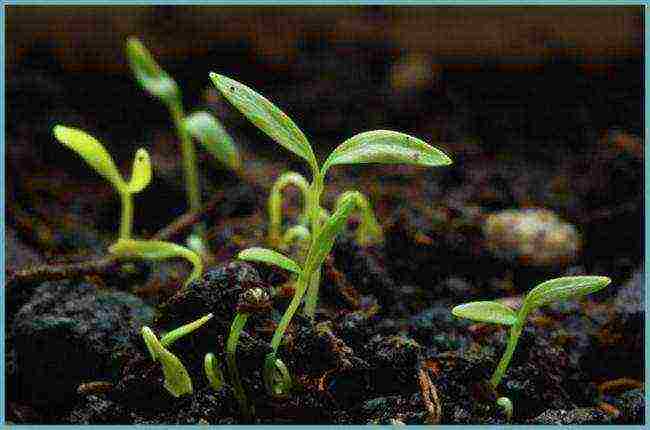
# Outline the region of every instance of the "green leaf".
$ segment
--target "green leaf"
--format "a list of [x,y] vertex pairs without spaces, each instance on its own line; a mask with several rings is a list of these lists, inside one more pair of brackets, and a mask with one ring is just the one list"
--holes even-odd
[[337,236],[345,227],[348,219],[352,211],[356,206],[356,202],[353,195],[348,194],[340,200],[339,205],[336,210],[327,220],[322,227],[315,241],[310,250],[304,265],[304,269],[305,273],[312,273],[319,268],[331,250]]
[[163,346],[167,347],[180,338],[187,335],[196,330],[202,326],[206,323],[213,317],[212,313],[207,315],[190,323],[186,324],[167,333],[162,337],[160,341]]
[[69,148],[76,152],[98,173],[106,179],[120,192],[124,190],[126,185],[119,172],[112,158],[101,143],[93,137],[79,129],[64,126],[60,125],[56,125],[53,130],[56,139]]
[[476,301],[457,306],[452,309],[452,314],[457,317],[469,319],[476,321],[507,325],[514,325],[517,320],[517,314],[510,308],[500,303],[491,301]]
[[164,377],[164,386],[170,393],[176,397],[186,394],[193,393],[192,384],[190,376],[182,363],[176,356],[163,347],[151,330],[147,327],[143,327],[142,332],[146,344],[151,354],[153,359],[161,363]]
[[210,73],[210,78],[218,90],[243,114],[254,124],[280,145],[299,156],[308,162],[314,172],[318,171],[317,163],[312,148],[304,134],[290,118],[266,98],[244,85],[230,78],[214,73]]
[[152,167],[149,154],[144,148],[141,148],[136,152],[132,169],[132,174],[131,179],[127,185],[128,190],[132,193],[138,193],[148,186],[152,178]]
[[200,142],[205,148],[209,152],[218,160],[232,170],[238,170],[241,164],[239,154],[235,145],[232,139],[220,122],[210,114],[206,112],[197,112],[187,116],[184,120],[184,127],[190,134],[194,138]]
[[180,92],[176,83],[157,63],[150,52],[146,48],[138,39],[132,37],[127,39],[126,52],[130,66],[139,84],[148,92],[168,104],[176,103],[180,103]]
[[224,381],[224,377],[216,358],[213,353],[209,353],[205,355],[204,362],[204,371],[211,387],[216,391],[219,391],[223,387]]
[[603,276],[571,276],[558,278],[543,282],[531,290],[524,299],[524,307],[529,310],[542,306],[551,302],[564,300],[586,295],[595,292],[604,288],[611,283],[611,279]]
[[347,140],[336,148],[330,155],[322,167],[322,176],[332,165],[351,164],[380,163],[396,163],[426,166],[435,166],[448,165],[453,162],[445,153],[417,138],[399,132],[384,130],[376,130],[358,134]]
[[199,278],[202,272],[202,261],[198,254],[182,246],[170,242],[147,240],[121,239],[109,247],[109,252],[118,256],[128,258],[139,258],[153,260],[160,260],[172,258],[186,258],[193,266],[193,271],[184,284],[187,285],[194,280]]
[[299,274],[302,270],[298,264],[291,259],[275,251],[269,249],[256,247],[252,247],[241,251],[237,256],[237,258],[247,261],[262,262],[262,263],[271,264],[292,272]]

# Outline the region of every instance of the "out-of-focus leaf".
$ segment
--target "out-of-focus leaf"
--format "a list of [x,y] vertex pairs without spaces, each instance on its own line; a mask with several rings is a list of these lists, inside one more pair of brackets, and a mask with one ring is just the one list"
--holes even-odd
[[180,100],[180,92],[176,83],[158,64],[144,45],[136,38],[131,37],[127,41],[126,50],[129,64],[138,82],[147,92],[160,99],[167,104],[178,103]]
[[217,119],[207,112],[202,111],[191,114],[184,119],[184,128],[197,140],[218,160],[232,170],[238,170],[240,166],[240,158],[236,147],[231,137]]
[[132,171],[131,180],[127,183],[128,189],[131,193],[138,193],[148,186],[152,178],[152,167],[149,154],[144,148],[139,148],[135,155]]

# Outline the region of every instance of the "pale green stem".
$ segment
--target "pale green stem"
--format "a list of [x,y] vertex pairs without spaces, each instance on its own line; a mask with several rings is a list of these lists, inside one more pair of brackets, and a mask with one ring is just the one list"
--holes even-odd
[[130,239],[132,234],[133,210],[133,202],[131,193],[124,191],[120,193],[122,210],[120,225],[120,230],[119,239]]
[[292,318],[299,306],[301,302],[305,292],[307,284],[305,273],[303,271],[299,276],[296,285],[294,295],[289,305],[285,311],[275,331],[271,342],[271,346],[274,354],[276,352],[280,344],[284,334]]
[[289,185],[295,185],[302,193],[304,202],[303,213],[308,213],[309,205],[309,185],[303,176],[294,172],[286,172],[279,177],[275,182],[272,187],[268,202],[269,222],[269,244],[273,247],[278,247],[281,235],[282,207],[282,192],[285,187]]
[[185,336],[194,331],[203,325],[213,317],[213,313],[211,313],[195,321],[191,322],[171,331],[166,334],[161,338],[160,342],[162,346],[166,347],[170,345],[181,337]]
[[[169,104],[169,110],[180,140],[183,167],[189,211],[195,213],[201,209],[201,197],[198,170],[198,165],[196,151],[190,134],[188,133],[183,124],[184,118],[184,114],[182,106],[179,102]],[[195,224],[194,233],[200,238],[201,242],[205,243],[205,226],[201,223]]]
[[286,251],[295,242],[301,242],[305,244],[310,241],[311,235],[309,231],[305,226],[299,225],[294,225],[285,231],[280,242],[278,246],[280,250]]
[[249,407],[245,391],[242,385],[236,361],[236,351],[239,338],[250,314],[246,313],[237,313],[232,323],[230,332],[226,347],[226,351],[227,363],[236,399],[237,398],[244,420],[248,422],[252,421],[252,413]]
[[511,327],[510,333],[506,349],[498,364],[498,365],[490,380],[492,387],[496,389],[505,374],[517,345],[520,336],[522,332],[527,312],[526,308],[522,308],[518,315],[517,320]]
[[[313,182],[310,188],[310,220],[312,233],[311,234],[311,249],[316,246],[321,225],[321,214],[320,199],[324,184],[324,177],[319,173],[315,173]],[[307,273],[306,287],[308,286],[307,294],[305,300],[305,306],[304,313],[306,317],[313,319],[318,301],[318,296],[321,272],[319,268],[311,273]]]

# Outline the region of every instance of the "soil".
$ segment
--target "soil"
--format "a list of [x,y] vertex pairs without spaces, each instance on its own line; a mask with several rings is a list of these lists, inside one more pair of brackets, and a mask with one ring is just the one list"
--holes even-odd
[[[287,168],[305,172],[305,167],[261,135],[212,94],[208,106],[218,113],[242,149],[245,175],[233,175],[201,155],[204,202],[219,196],[218,204],[205,217],[212,260],[199,280],[181,289],[188,268],[183,262],[119,263],[97,273],[20,281],[11,276],[21,269],[102,259],[116,232],[120,204],[109,187],[51,138],[43,124],[30,130],[21,118],[92,125],[98,119],[80,113],[81,100],[73,99],[67,110],[12,104],[7,141],[7,255],[5,372],[7,421],[19,424],[244,424],[229,378],[220,391],[211,389],[203,371],[203,356],[211,351],[222,364],[229,327],[246,290],[260,287],[272,297],[272,308],[251,316],[237,346],[237,364],[246,394],[254,409],[253,423],[286,424],[506,424],[642,424],[644,419],[644,311],[642,154],[639,64],[621,64],[617,83],[582,76],[568,65],[549,66],[547,73],[563,78],[543,80],[519,75],[481,74],[480,85],[471,73],[446,75],[438,88],[373,96],[370,90],[388,73],[373,63],[357,74],[317,55],[305,58],[311,68],[341,77],[343,98],[333,88],[315,87],[307,77],[261,91],[282,106],[295,106],[291,116],[312,118],[298,123],[325,143],[316,150],[324,155],[344,136],[369,128],[396,128],[441,144],[455,161],[449,168],[426,169],[400,166],[336,167],[328,176],[323,205],[329,209],[342,191],[357,188],[368,195],[384,229],[384,242],[362,247],[354,241],[354,221],[339,239],[324,266],[319,305],[314,321],[296,315],[278,352],[292,375],[292,391],[279,399],[266,393],[261,373],[273,331],[293,292],[288,272],[232,259],[240,249],[265,245],[266,221],[265,203],[273,178]],[[578,301],[554,304],[534,312],[525,329],[509,369],[496,392],[487,383],[506,345],[507,329],[453,318],[449,309],[466,301],[499,299],[516,308],[523,294],[544,279],[574,274],[600,274],[612,277],[611,287]],[[486,217],[506,209],[547,208],[578,229],[579,243],[576,254],[542,264],[513,248],[509,256],[493,252],[483,227]],[[173,132],[163,124],[148,137],[156,172],[152,185],[135,200],[135,233],[148,238],[183,214],[185,199]],[[159,335],[211,312],[211,321],[169,348],[183,362],[192,378],[193,394],[176,398],[164,389],[161,365],[152,361],[138,330],[145,324]],[[140,136],[118,136],[129,144],[109,146],[124,170]],[[297,194],[288,192],[285,225],[295,222],[300,204]],[[310,100],[323,99],[338,106],[322,118]],[[38,74],[40,97],[62,90]],[[515,407],[510,420],[494,401],[504,395]],[[424,109],[412,114],[412,103]],[[359,99],[370,108],[358,109]],[[169,238],[181,242],[185,234]]]

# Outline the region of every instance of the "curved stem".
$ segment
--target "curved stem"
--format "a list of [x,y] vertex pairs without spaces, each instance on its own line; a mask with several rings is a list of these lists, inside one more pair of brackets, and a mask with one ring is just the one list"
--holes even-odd
[[237,313],[232,323],[231,328],[226,347],[226,352],[227,364],[233,386],[235,396],[239,404],[243,419],[247,422],[252,422],[252,412],[247,400],[246,393],[242,385],[236,361],[236,350],[239,338],[250,314],[246,313]]
[[132,195],[126,191],[120,193],[122,210],[121,217],[119,239],[130,239],[132,234],[133,210],[133,204]]
[[279,176],[272,187],[268,202],[269,222],[269,242],[272,247],[277,247],[280,241],[281,233],[282,209],[282,192],[285,187],[292,185],[298,188],[303,195],[303,213],[307,215],[309,207],[309,201],[310,189],[307,180],[301,175],[295,172],[287,172]]
[[[320,199],[324,186],[324,177],[319,173],[314,175],[314,180],[310,189],[310,206],[311,240],[311,249],[317,245],[318,236],[320,232],[321,220],[321,214]],[[319,268],[312,273],[306,273],[305,287],[308,287],[307,296],[305,300],[305,316],[309,318],[314,317],[317,304],[321,272]]]

